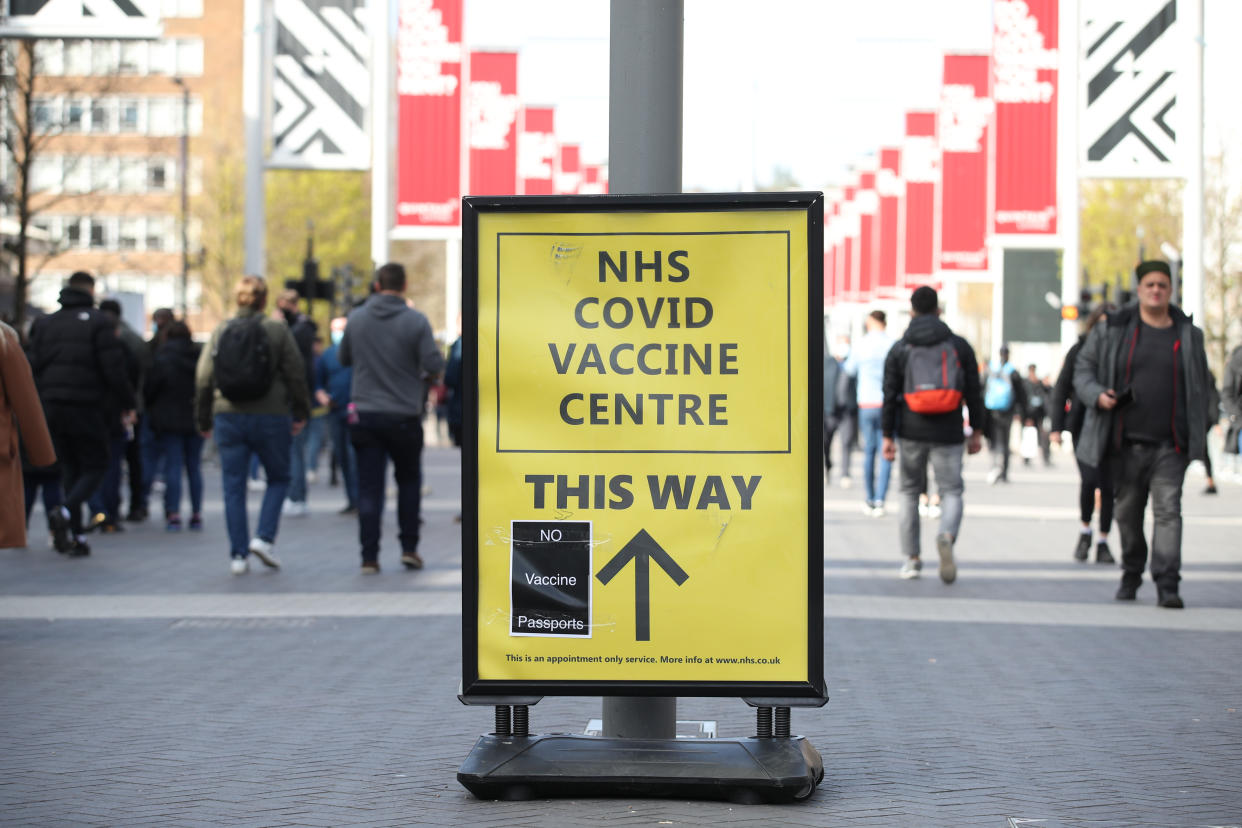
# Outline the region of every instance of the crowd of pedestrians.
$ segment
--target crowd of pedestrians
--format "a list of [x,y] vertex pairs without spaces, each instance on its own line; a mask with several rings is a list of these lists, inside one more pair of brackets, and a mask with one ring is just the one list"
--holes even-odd
[[[825,471],[832,474],[832,438],[852,405],[856,406],[864,443],[865,513],[882,516],[888,469],[873,462],[869,432],[876,395],[872,368],[882,365],[877,431],[882,437],[881,458],[898,464],[900,500],[898,531],[902,579],[921,575],[920,516],[939,518],[935,541],[941,581],[955,582],[959,568],[954,551],[963,514],[962,460],[964,451],[979,452],[985,434],[992,454],[988,484],[1008,483],[1015,421],[1021,429],[1020,448],[1023,464],[1052,463],[1051,448],[1070,433],[1078,465],[1081,526],[1071,555],[1079,562],[1089,561],[1093,545],[1097,564],[1116,564],[1108,541],[1114,518],[1119,529],[1122,573],[1115,599],[1134,601],[1147,569],[1156,588],[1157,605],[1175,610],[1185,606],[1179,590],[1182,536],[1181,499],[1186,469],[1194,459],[1206,463],[1208,495],[1216,493],[1205,437],[1223,416],[1226,453],[1242,454],[1242,346],[1230,356],[1220,392],[1208,368],[1202,331],[1171,301],[1171,268],[1164,261],[1147,261],[1136,267],[1137,301],[1122,308],[1103,303],[1089,315],[1082,335],[1069,351],[1054,386],[1030,363],[1024,376],[1011,361],[1008,345],[1000,346],[997,358],[980,367],[972,347],[939,319],[938,294],[929,287],[918,287],[911,296],[911,322],[899,340],[887,338],[884,313],[875,310],[866,321],[867,333],[848,354],[824,354]],[[1154,515],[1150,544],[1144,533],[1143,517],[1149,501]],[[856,393],[843,380],[857,378]],[[1091,525],[1098,511],[1098,536]]]
[[[268,316],[268,288],[262,277],[244,276],[234,287],[235,312],[199,345],[186,322],[165,308],[153,312],[154,335],[146,341],[123,321],[120,303],[106,298],[96,308],[95,279],[81,271],[69,277],[59,297],[60,309],[33,322],[25,344],[13,328],[0,328],[0,438],[11,450],[0,472],[4,482],[2,546],[24,546],[32,508],[41,497],[54,547],[68,557],[90,556],[89,532],[124,532],[124,521],[144,521],[157,479],[162,482],[164,527],[169,533],[204,530],[202,456],[206,440],[214,439],[220,463],[229,567],[235,576],[249,572],[252,557],[273,570],[282,565],[275,549],[282,516],[306,516],[308,461],[313,469],[323,434],[307,439],[313,410],[319,415],[314,425],[329,432],[346,499],[340,514],[357,517],[363,574],[377,573],[386,462],[391,459],[396,471],[402,564],[420,569],[422,421],[427,388],[439,381],[446,363],[425,316],[405,301],[405,271],[393,263],[378,269],[371,293],[350,315],[330,322],[331,346],[321,350],[314,321],[298,310],[296,292],[286,291],[275,298],[275,312]],[[252,535],[247,505],[252,463],[262,468],[264,492]],[[122,509],[121,485],[128,463],[129,513]]]

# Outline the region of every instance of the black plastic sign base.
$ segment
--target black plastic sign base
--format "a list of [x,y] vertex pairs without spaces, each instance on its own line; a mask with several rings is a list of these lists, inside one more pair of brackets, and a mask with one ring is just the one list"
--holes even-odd
[[458,772],[458,781],[479,799],[522,800],[534,798],[632,796],[726,800],[745,804],[797,802],[808,799],[824,776],[822,757],[803,736],[700,740],[641,740],[569,735],[497,736],[491,733],[480,738]]

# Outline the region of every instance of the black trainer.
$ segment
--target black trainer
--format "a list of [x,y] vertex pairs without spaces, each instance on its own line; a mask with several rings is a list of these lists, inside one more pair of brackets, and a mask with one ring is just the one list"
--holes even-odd
[[1141,578],[1132,578],[1128,576],[1123,576],[1119,587],[1115,595],[1116,600],[1124,600],[1131,601],[1136,600],[1137,591],[1141,583]]
[[1076,547],[1074,551],[1074,557],[1076,561],[1084,562],[1088,560],[1091,543],[1091,535],[1088,533],[1081,533]]
[[1178,593],[1174,592],[1162,592],[1159,597],[1157,603],[1159,607],[1174,609],[1184,609],[1184,604]]
[[71,531],[69,517],[64,507],[55,507],[48,517],[49,529],[52,535],[54,548],[62,554],[70,552],[75,544],[75,539]]
[[91,548],[87,542],[82,539],[77,539],[74,544],[66,553],[68,557],[85,557],[91,555]]
[[1115,560],[1110,551],[1107,544],[1102,540],[1097,544],[1096,563],[1101,564],[1114,564]]

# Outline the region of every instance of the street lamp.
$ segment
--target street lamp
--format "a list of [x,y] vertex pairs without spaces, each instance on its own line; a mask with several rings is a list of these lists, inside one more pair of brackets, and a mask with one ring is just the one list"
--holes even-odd
[[181,314],[184,321],[188,314],[188,271],[189,267],[188,248],[188,151],[190,91],[183,78],[173,76],[172,80],[182,89],[182,120],[179,143],[179,176],[181,207],[180,218],[181,252]]

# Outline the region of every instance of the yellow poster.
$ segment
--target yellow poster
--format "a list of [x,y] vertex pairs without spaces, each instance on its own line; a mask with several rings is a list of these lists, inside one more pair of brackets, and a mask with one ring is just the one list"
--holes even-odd
[[808,678],[808,511],[809,437],[808,222],[806,209],[750,209],[692,212],[556,212],[480,211],[477,234],[477,674],[484,681],[806,682]]

